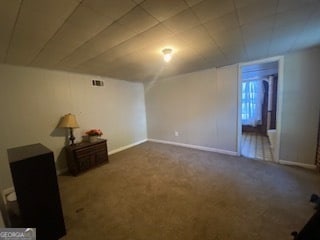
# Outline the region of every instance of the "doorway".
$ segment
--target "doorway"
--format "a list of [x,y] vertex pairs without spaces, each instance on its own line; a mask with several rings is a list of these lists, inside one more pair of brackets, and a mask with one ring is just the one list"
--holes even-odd
[[282,72],[283,70],[282,58],[272,58],[241,64],[239,66],[239,77],[238,81],[239,85],[238,112],[239,110],[238,121],[238,154],[250,158],[269,161],[274,161],[278,162],[279,158],[280,123],[281,117],[280,113],[281,105],[279,104],[281,101],[279,94],[281,87]]

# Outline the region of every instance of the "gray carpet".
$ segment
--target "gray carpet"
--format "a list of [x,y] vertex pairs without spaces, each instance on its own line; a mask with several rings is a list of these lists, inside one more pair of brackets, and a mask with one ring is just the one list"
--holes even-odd
[[260,161],[156,143],[148,142],[110,156],[110,163],[89,171],[77,177],[69,176],[59,176],[59,183],[67,231],[67,235],[63,240],[100,239],[169,240],[174,239],[181,240],[196,239],[203,240],[208,239],[219,240],[234,239],[247,240],[254,239],[265,240],[275,239],[279,240],[292,239],[290,235],[291,231],[300,229],[314,212],[312,204],[308,202],[311,193],[320,193],[320,175],[314,171],[291,167]]

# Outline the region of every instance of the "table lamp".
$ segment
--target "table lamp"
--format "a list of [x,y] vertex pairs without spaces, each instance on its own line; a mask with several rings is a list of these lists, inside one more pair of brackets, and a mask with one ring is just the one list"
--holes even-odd
[[70,136],[69,139],[71,143],[71,145],[74,145],[74,142],[75,138],[73,134],[73,129],[75,128],[79,128],[79,126],[76,120],[75,115],[74,115],[70,113],[64,116],[58,126],[60,128],[69,128],[70,132]]

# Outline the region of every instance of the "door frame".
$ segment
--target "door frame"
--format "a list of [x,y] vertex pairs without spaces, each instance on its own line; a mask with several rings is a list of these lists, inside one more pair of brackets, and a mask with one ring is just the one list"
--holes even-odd
[[244,66],[263,63],[274,62],[278,62],[278,79],[277,100],[276,123],[276,143],[274,148],[274,152],[273,161],[279,162],[280,158],[280,143],[282,115],[283,93],[283,89],[284,67],[284,56],[276,56],[272,57],[238,64],[238,120],[237,131],[238,129],[237,136],[237,155],[240,156],[241,154],[241,148],[242,128],[241,115],[242,109],[241,111],[242,97],[241,99],[242,91],[242,77],[241,68]]

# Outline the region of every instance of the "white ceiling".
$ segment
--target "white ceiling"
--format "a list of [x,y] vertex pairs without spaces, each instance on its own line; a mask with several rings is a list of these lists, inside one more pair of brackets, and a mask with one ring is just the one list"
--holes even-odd
[[[0,0],[0,63],[37,67],[92,74],[134,81],[143,81],[151,79],[159,74],[163,77],[214,67],[218,67],[239,62],[243,62],[282,54],[301,49],[320,45],[320,0]],[[160,50],[168,46],[174,49],[173,60],[168,64],[164,64]]]

